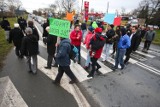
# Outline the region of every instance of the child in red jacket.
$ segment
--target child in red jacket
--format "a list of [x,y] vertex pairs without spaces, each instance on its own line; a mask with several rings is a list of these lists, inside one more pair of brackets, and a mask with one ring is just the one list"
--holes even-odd
[[91,61],[90,58],[90,53],[89,55],[90,49],[90,41],[93,35],[93,30],[94,30],[90,25],[88,28],[88,33],[85,38],[84,44],[86,45],[87,53],[87,58],[84,68],[85,69],[87,70],[89,67]]

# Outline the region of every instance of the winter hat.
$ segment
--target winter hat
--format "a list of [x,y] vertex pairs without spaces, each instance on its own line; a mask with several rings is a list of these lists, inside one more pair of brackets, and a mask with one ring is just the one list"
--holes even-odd
[[89,26],[88,29],[89,31],[93,32],[94,28],[91,26]]
[[96,34],[97,33],[102,33],[103,30],[101,30],[103,29],[99,27],[94,30]]
[[15,28],[18,28],[19,26],[18,22],[17,24],[16,22],[14,25]]
[[48,32],[49,32],[50,28],[48,25],[45,30]]

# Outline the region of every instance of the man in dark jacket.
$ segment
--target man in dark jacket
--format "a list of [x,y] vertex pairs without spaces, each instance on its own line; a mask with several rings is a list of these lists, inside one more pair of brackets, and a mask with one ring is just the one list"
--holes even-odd
[[87,29],[86,21],[84,22],[83,22],[81,26],[82,34],[82,40],[83,42],[84,35]]
[[115,32],[113,28],[114,28],[114,25],[109,25],[108,27],[108,31],[106,33],[106,42],[104,47],[105,57],[103,58],[103,62],[107,61],[110,53],[109,52],[111,49],[113,41],[113,37],[115,36]]
[[139,42],[139,36],[141,36],[137,33],[137,29],[139,29],[135,26],[132,27],[132,32],[130,36],[131,44],[130,48],[127,49],[126,53],[126,57],[124,61],[125,64],[129,61],[130,57],[130,55],[132,52],[137,50]]
[[18,24],[19,24],[22,31],[24,31],[27,26],[27,23],[25,19],[21,17],[18,19]]
[[76,78],[72,72],[70,68],[70,62],[71,64],[69,54],[71,50],[71,46],[70,41],[69,39],[61,38],[61,41],[58,47],[56,57],[56,61],[59,66],[58,69],[58,73],[54,81],[52,82],[55,84],[59,85],[60,83],[60,81],[62,77],[64,72],[68,75],[71,80],[69,83],[72,84],[76,82],[77,82]]
[[5,35],[7,42],[9,39],[9,32],[11,29],[9,21],[5,18],[8,18],[4,16],[3,19],[2,23],[1,21],[1,26],[5,31]]
[[23,56],[22,56],[20,51],[21,47],[22,39],[24,36],[21,30],[20,31],[19,24],[17,23],[14,24],[14,29],[11,30],[9,36],[9,43],[13,43],[11,42],[13,41],[15,48],[16,46],[15,51],[16,55],[20,58],[23,58]]
[[[32,33],[32,29],[28,27],[27,29],[26,27],[25,33],[26,31],[26,36],[23,38],[22,43],[21,52],[23,56],[24,54],[27,58],[27,61],[29,72],[33,72],[31,73],[36,74],[37,72],[37,62],[38,48],[38,41],[37,36],[33,35]],[[31,62],[31,57],[33,61],[33,69],[32,71]]]
[[[48,57],[47,62],[47,66],[44,68],[48,69],[51,69],[52,61],[54,57],[56,49],[56,45],[55,47],[57,40],[57,36],[48,34],[48,36],[46,40],[47,46]],[[49,33],[49,25],[46,29]],[[57,64],[55,62],[54,68]]]

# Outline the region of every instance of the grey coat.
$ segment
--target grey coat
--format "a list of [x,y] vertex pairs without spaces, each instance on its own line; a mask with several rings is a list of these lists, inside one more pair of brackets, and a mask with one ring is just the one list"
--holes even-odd
[[150,30],[146,32],[145,36],[145,40],[149,41],[153,41],[156,34],[155,35],[155,31],[152,31]]

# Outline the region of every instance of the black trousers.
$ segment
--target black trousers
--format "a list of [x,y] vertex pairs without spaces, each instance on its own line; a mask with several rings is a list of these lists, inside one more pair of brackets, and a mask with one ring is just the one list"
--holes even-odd
[[144,49],[145,49],[149,50],[150,44],[151,46],[151,41],[147,41],[147,39],[144,44]]
[[51,67],[54,56],[55,55],[52,55],[48,54],[47,65],[47,67]]
[[125,64],[129,61],[130,57],[131,52],[132,54],[132,49],[130,48],[128,48],[125,55],[126,55],[126,57],[124,61],[124,65]]
[[70,66],[59,66],[58,69],[58,73],[56,77],[55,82],[61,83],[60,82],[60,81],[64,73],[64,72],[68,75],[66,76],[70,76],[69,77],[72,81],[76,81],[76,78],[72,71],[71,72]]
[[21,56],[20,48],[22,48],[20,46],[16,46],[15,50],[15,54],[19,57]]
[[90,75],[92,75],[93,76],[96,70],[96,68],[100,68],[101,67],[97,62],[98,59],[93,57],[94,58],[91,58],[92,65],[92,69],[90,73]]

